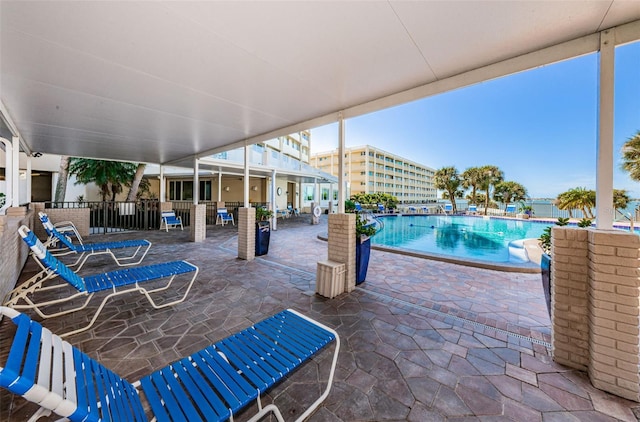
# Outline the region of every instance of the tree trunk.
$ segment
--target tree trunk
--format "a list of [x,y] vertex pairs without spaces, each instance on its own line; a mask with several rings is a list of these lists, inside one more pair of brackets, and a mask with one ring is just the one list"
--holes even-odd
[[58,180],[56,186],[54,202],[64,202],[66,194],[66,189],[68,178],[68,174],[69,162],[70,156],[63,155],[60,160],[59,171],[59,175]]
[[133,180],[132,181],[127,197],[125,201],[128,202],[135,202],[140,183],[142,179],[146,165],[147,164],[139,163]]

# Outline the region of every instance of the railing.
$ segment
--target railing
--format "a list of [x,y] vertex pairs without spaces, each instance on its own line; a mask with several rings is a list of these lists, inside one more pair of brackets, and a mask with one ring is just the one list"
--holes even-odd
[[[193,201],[172,201],[173,209],[176,213],[176,215],[181,217],[184,226],[190,226],[190,211]],[[200,201],[199,203],[206,206],[206,225],[215,225],[217,216],[216,202],[212,201]],[[244,207],[244,202],[236,202],[228,201],[224,203],[228,212],[233,214],[235,221],[238,221],[238,208]],[[252,202],[251,207],[258,207],[263,206],[268,207],[268,203],[264,202]]]
[[159,200],[140,200],[135,202],[88,201],[78,202],[45,202],[45,208],[88,208],[90,211],[90,227],[91,233],[109,233],[133,230],[151,230],[158,229],[160,225]]

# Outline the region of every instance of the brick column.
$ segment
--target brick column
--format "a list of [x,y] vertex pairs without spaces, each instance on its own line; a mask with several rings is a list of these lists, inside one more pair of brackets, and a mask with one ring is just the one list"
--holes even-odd
[[173,206],[172,202],[160,202],[160,212],[171,211],[173,210]]
[[199,204],[197,205],[192,205],[190,209],[190,240],[193,242],[202,242],[206,237],[206,204]]
[[589,339],[590,357],[589,376],[595,387],[631,400],[640,401],[640,357],[639,353],[640,335],[640,283],[638,270],[640,255],[640,239],[637,235],[626,232],[589,230],[588,235],[590,258],[589,270],[590,286],[590,321],[591,327]]
[[356,236],[355,232],[356,220],[356,215],[347,213],[341,214],[330,214],[328,216],[328,259],[335,262],[344,263],[346,267],[345,282],[345,287],[344,291],[349,292],[355,290],[355,246]]
[[552,273],[551,277],[552,301],[551,305],[552,313],[552,340],[554,361],[581,370],[586,370],[589,362],[588,287],[589,289],[588,272],[589,262],[586,230],[573,227],[563,227],[557,226],[552,229]]
[[256,209],[252,207],[248,208],[238,208],[238,221],[236,222],[238,226],[238,258],[246,260],[253,260],[255,257],[255,217]]

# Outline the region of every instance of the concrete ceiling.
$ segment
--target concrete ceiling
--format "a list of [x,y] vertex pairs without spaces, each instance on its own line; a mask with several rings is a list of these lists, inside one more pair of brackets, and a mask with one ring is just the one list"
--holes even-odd
[[[3,108],[19,131],[27,150],[58,154],[157,163],[176,163],[226,148],[335,121],[338,111],[347,110],[350,117],[477,81],[464,75],[563,43],[589,44],[586,38],[608,28],[640,20],[640,2],[619,0],[597,1],[258,1],[254,2],[220,1],[191,2],[126,1],[122,2],[4,1],[0,2],[0,92]],[[531,67],[555,60],[553,53],[525,65]],[[505,65],[485,78],[519,70]],[[583,49],[573,46],[568,54],[580,54]]]

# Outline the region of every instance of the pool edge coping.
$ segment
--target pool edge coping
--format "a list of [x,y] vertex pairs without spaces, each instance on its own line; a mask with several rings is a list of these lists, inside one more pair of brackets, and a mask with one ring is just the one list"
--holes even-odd
[[[493,263],[486,261],[473,260],[469,258],[463,259],[445,255],[427,253],[392,247],[371,244],[371,249],[424,259],[427,259],[471,267],[500,271],[505,272],[532,273],[541,273],[540,266],[532,263],[528,264],[498,263]],[[328,241],[328,234],[318,234],[317,237],[319,240]]]

